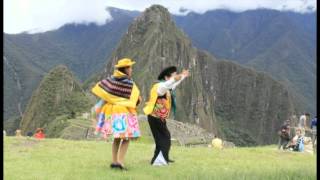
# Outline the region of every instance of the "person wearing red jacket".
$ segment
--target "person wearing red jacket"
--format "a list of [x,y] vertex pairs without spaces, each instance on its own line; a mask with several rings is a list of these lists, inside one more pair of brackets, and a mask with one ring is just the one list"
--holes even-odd
[[44,139],[45,137],[44,131],[43,128],[37,128],[36,133],[34,136],[36,139]]

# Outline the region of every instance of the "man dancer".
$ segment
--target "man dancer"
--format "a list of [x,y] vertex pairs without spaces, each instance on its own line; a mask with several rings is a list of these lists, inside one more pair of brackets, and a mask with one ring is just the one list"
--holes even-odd
[[[169,152],[171,144],[171,136],[166,124],[166,119],[169,117],[171,109],[175,113],[176,104],[175,103],[175,95],[174,91],[176,87],[180,84],[182,80],[189,76],[189,70],[183,70],[183,72],[177,75],[177,68],[174,66],[170,66],[162,71],[158,77],[159,82],[155,83],[151,89],[150,94],[149,100],[143,110],[146,115],[148,115],[148,122],[154,138],[156,146],[153,158],[152,157],[151,164],[154,165],[166,165],[170,162],[171,163],[175,161],[169,159]],[[162,155],[165,162],[161,163],[154,163],[156,159],[161,158]]]

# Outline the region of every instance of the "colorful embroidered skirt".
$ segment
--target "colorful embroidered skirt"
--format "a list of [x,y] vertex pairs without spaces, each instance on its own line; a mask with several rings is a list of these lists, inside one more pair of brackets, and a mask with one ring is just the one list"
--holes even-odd
[[115,105],[109,104],[105,104],[103,100],[101,100],[95,105],[94,110],[95,116],[97,120],[96,131],[97,134],[101,135],[105,138],[109,138],[109,137],[125,139],[134,138],[140,137],[140,131],[139,127],[137,114],[134,112],[130,112],[126,107],[122,106]]

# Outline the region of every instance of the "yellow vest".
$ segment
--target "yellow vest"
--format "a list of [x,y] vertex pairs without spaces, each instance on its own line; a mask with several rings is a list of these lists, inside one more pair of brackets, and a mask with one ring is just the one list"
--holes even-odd
[[[123,106],[126,110],[126,107],[135,109],[139,96],[140,92],[137,86],[133,82],[133,86],[131,94],[129,99],[113,95],[107,92],[99,86],[99,82],[100,83],[99,81],[91,90],[93,94],[94,94],[105,101],[107,104],[112,105]],[[116,77],[119,77],[125,75],[119,71],[115,70],[114,74],[112,74]],[[114,111],[118,111],[120,113],[118,110],[114,109]]]
[[[144,108],[143,109],[143,110],[146,115],[150,115],[153,111],[158,97],[157,90],[159,86],[159,83],[155,83],[157,84],[154,84],[150,91],[150,97],[148,102],[146,102],[146,104]],[[170,111],[171,107],[171,99],[170,94],[168,91],[166,94],[167,99],[166,104],[166,108],[167,106]]]

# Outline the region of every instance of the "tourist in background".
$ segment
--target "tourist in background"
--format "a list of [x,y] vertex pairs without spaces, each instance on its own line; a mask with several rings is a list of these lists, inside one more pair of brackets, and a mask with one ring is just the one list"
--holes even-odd
[[16,137],[22,137],[21,131],[22,130],[18,129],[14,132],[16,133]]
[[310,114],[308,113],[304,113],[304,114],[300,116],[299,120],[298,127],[301,131],[301,135],[304,136],[305,136],[305,132],[306,128],[308,128],[307,124],[307,120],[309,120],[310,116]]
[[214,137],[212,141],[212,146],[213,148],[222,149],[223,147],[222,140],[215,135],[214,136]]
[[279,151],[281,149],[286,149],[286,147],[290,140],[290,120],[286,120],[282,126],[280,128],[279,133],[278,131],[279,136],[279,140],[278,147]]
[[316,146],[317,134],[317,116],[315,116],[311,121],[310,126],[312,135],[311,139],[312,137],[312,143],[314,151],[315,153],[317,148]]
[[304,151],[304,135],[303,137],[302,132],[300,128],[298,128],[297,127],[296,132],[295,136],[292,139],[291,143],[288,145],[288,149],[293,151],[297,151],[301,152]]
[[37,127],[36,132],[34,136],[36,139],[44,139],[45,138],[44,129],[42,128],[38,128]]

